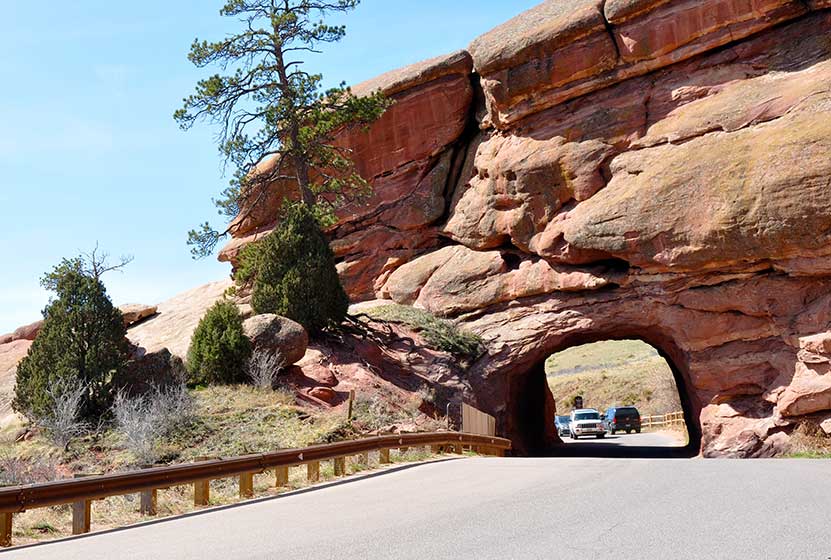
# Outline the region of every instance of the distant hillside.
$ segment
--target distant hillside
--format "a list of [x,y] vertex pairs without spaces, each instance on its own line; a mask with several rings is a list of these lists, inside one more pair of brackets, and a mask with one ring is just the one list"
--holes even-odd
[[546,372],[559,414],[566,414],[571,410],[574,396],[583,395],[585,406],[604,410],[610,406],[633,404],[645,415],[661,414],[681,410],[680,400],[672,373],[668,365],[655,349],[643,342],[635,340],[606,341],[574,347],[553,355],[546,362]]

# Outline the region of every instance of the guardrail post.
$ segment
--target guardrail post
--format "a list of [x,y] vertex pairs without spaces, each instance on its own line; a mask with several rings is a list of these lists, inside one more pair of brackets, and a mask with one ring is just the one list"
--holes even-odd
[[344,476],[346,473],[346,461],[345,457],[338,457],[333,459],[334,473],[335,476]]
[[380,449],[379,452],[379,463],[382,464],[389,464],[391,463],[390,456],[390,449],[386,448],[384,449]]
[[241,499],[250,498],[254,496],[254,490],[253,485],[254,473],[242,473],[239,477],[239,494]]
[[155,516],[157,513],[157,489],[151,489],[140,492],[140,514],[144,516]]
[[208,506],[210,499],[210,480],[202,480],[194,483],[194,506]]
[[307,463],[307,480],[310,482],[318,482],[320,478],[320,465],[319,461],[315,461]]
[[[81,500],[72,503],[72,534],[77,535],[89,533],[91,526],[91,500]],[[75,474],[74,478],[83,478],[91,475],[83,474]]]
[[12,543],[12,536],[13,512],[0,512],[0,547],[10,547]]
[[72,535],[79,535],[89,533],[91,528],[91,500],[83,500],[72,503]]
[[431,445],[430,448],[431,453],[436,455],[441,454],[442,450],[441,445]]
[[276,467],[275,472],[275,487],[279,488],[288,485],[289,477],[289,466],[284,466],[282,467]]

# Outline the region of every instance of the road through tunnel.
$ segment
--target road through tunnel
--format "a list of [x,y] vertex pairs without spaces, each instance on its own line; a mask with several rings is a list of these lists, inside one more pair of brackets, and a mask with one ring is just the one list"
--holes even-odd
[[[556,346],[550,354],[523,372],[511,374],[504,424],[508,436],[513,440],[517,454],[531,456],[667,457],[687,457],[697,455],[701,446],[700,407],[690,391],[684,369],[672,355],[682,356],[669,341],[651,336],[651,345],[644,337],[589,335],[571,338]],[[588,424],[588,430],[578,429],[578,433],[558,425],[568,421],[570,413],[579,408],[598,410],[597,424]],[[640,412],[638,425],[617,418],[634,406]],[[674,420],[672,413],[683,412],[683,422],[678,414]]]

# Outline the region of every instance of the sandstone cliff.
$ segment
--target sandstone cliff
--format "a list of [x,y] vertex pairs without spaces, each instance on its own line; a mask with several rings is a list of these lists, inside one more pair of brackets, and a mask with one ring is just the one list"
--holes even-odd
[[[396,103],[369,131],[338,139],[353,150],[360,170],[375,186],[374,196],[367,204],[345,208],[330,233],[343,280],[354,302],[383,297],[456,318],[488,339],[490,351],[471,368],[464,389],[469,400],[498,417],[500,428],[528,451],[554,440],[541,363],[547,355],[572,344],[605,338],[639,337],[654,345],[672,362],[692,430],[701,429],[704,455],[768,455],[782,448],[795,424],[808,415],[831,415],[831,382],[828,345],[810,342],[831,330],[831,46],[831,3],[822,0],[548,0],[474,41],[467,50],[395,71],[357,87],[356,92],[382,90]],[[234,225],[234,239],[220,257],[233,262],[240,248],[272,228],[275,205],[285,194],[286,185],[275,185],[274,196]]]

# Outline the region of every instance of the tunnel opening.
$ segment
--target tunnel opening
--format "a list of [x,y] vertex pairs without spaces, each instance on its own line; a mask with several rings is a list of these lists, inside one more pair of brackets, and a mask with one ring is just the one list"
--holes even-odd
[[[521,375],[512,376],[508,424],[518,455],[537,456],[663,457],[690,457],[699,454],[701,442],[700,406],[691,395],[681,354],[672,342],[659,337],[587,335],[574,337],[563,342]],[[593,409],[586,412],[571,414],[579,409]],[[637,423],[629,417],[637,414]]]

